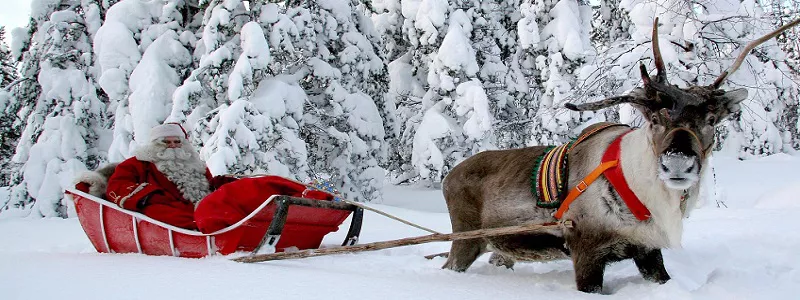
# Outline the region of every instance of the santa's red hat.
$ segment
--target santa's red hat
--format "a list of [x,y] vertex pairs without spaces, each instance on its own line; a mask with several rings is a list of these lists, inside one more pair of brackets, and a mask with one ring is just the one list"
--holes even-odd
[[152,128],[150,132],[150,141],[156,141],[162,139],[166,137],[174,136],[183,138],[188,140],[188,134],[185,130],[180,124],[176,123],[167,123],[165,124],[159,125]]

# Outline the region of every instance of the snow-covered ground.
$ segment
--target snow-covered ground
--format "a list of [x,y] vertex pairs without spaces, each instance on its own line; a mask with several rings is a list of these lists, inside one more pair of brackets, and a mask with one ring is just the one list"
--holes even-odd
[[[445,259],[426,260],[423,255],[447,251],[449,243],[435,243],[353,254],[251,264],[234,263],[223,257],[196,259],[96,253],[75,219],[0,219],[0,294],[2,299],[379,299],[584,299],[608,297],[581,293],[575,290],[571,262],[519,263],[512,271],[487,264],[488,256],[483,257],[464,274],[439,269]],[[719,158],[715,159],[719,199],[729,208],[718,208],[713,198],[686,220],[683,249],[665,250],[665,263],[673,279],[663,286],[643,280],[631,260],[615,264],[607,268],[604,292],[617,299],[798,299],[800,292],[800,194],[800,158],[783,155],[745,162]],[[388,187],[384,203],[370,205],[437,230],[449,232],[449,221],[441,192],[420,187]],[[361,243],[423,235],[427,233],[368,212],[365,217]],[[327,236],[323,243],[334,247],[344,236],[347,222],[340,232]]]

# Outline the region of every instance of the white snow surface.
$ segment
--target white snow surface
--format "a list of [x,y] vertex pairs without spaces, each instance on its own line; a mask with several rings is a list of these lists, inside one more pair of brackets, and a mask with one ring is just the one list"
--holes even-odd
[[[786,155],[746,161],[726,158],[714,158],[717,180],[716,197],[729,208],[717,208],[715,201],[708,201],[685,221],[683,248],[664,250],[664,262],[673,279],[664,285],[644,281],[631,260],[610,265],[605,271],[604,296],[580,293],[575,288],[571,261],[543,263],[518,263],[513,271],[487,264],[488,255],[483,255],[465,274],[440,269],[445,258],[426,259],[422,256],[449,250],[449,243],[441,242],[351,254],[250,264],[236,263],[220,256],[197,259],[149,256],[134,254],[97,254],[75,219],[0,219],[0,287],[4,299],[263,299],[268,298],[297,299],[537,299],[795,299],[800,293],[800,260],[796,257],[800,244],[800,210],[796,196],[800,188],[800,158]],[[440,191],[416,186],[388,186],[382,203],[369,205],[442,232],[450,232],[449,217]],[[422,235],[426,233],[367,211],[360,242],[365,243]],[[336,233],[327,235],[322,247],[337,247],[347,231],[348,219]],[[8,196],[0,189],[0,203]]]

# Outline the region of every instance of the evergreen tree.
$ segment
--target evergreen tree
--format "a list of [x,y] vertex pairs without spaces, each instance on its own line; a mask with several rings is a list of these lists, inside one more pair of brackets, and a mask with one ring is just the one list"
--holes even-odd
[[390,1],[381,2],[384,12],[379,18],[381,27],[402,23],[402,29],[380,28],[389,43],[389,49],[397,49],[396,58],[390,65],[390,95],[398,104],[398,123],[402,125],[397,157],[391,157],[390,168],[397,182],[421,178],[436,185],[452,167],[466,157],[484,149],[522,146],[525,140],[524,123],[519,120],[524,118],[525,109],[520,109],[522,102],[518,100],[529,92],[515,58],[518,54],[516,38],[517,3],[504,1],[432,1],[394,3]]
[[[592,20],[591,43],[597,51],[596,55],[587,56],[587,64],[578,71],[578,81],[573,98],[593,100],[624,94],[639,83],[630,80],[629,74],[638,72],[638,66],[635,61],[631,63],[621,61],[621,58],[627,58],[631,49],[637,47],[630,34],[631,21],[628,12],[620,6],[620,0],[605,0],[600,2],[599,8],[595,10]],[[608,121],[620,121],[619,108],[614,107],[603,110],[603,118]],[[631,108],[626,107],[627,112],[633,112]]]
[[[784,32],[776,38],[781,48],[786,54],[785,64],[789,67],[794,78],[800,78],[800,31],[793,29]],[[763,3],[765,12],[776,28],[784,25],[800,17],[800,1],[774,1]],[[786,139],[785,143],[787,152],[791,152],[800,148],[800,104],[796,101],[789,101],[786,105],[781,121],[790,137],[790,141]],[[797,96],[793,97],[790,94],[783,99],[797,99]]]
[[[770,40],[749,55],[738,71],[731,76],[728,82],[729,87],[747,87],[749,91],[749,99],[743,102],[743,112],[735,116],[722,131],[725,139],[723,150],[740,158],[747,158],[783,152],[795,152],[793,137],[797,131],[797,123],[791,123],[792,108],[798,107],[798,86],[791,76],[792,72],[790,67],[786,62],[787,56],[775,40]],[[738,46],[730,49],[723,49],[721,66],[726,69],[735,57],[747,43],[773,30],[774,26],[772,21],[764,17],[764,13],[760,5],[752,0],[745,0],[735,9],[717,12],[740,17],[748,22],[729,22],[716,24],[716,34]],[[718,46],[713,43],[708,46]]]
[[299,138],[300,123],[302,125],[302,107],[305,94],[299,86],[285,82],[273,77],[265,79],[265,71],[271,60],[269,47],[262,29],[258,23],[251,21],[243,26],[240,35],[242,53],[228,77],[228,98],[230,104],[224,104],[215,111],[207,115],[206,120],[202,123],[205,132],[213,132],[206,141],[201,153],[208,158],[208,163],[213,173],[256,174],[269,174],[282,176],[302,181],[309,181],[306,144]]
[[[196,43],[191,28],[191,20],[183,20],[184,1],[179,0],[143,2],[138,0],[122,0],[108,8],[103,26],[99,29],[94,40],[94,52],[97,57],[100,74],[98,82],[109,98],[109,111],[113,113],[113,138],[109,151],[109,161],[121,161],[130,157],[137,144],[136,140],[142,141],[149,132],[149,128],[164,121],[172,108],[172,92],[175,88],[175,84],[181,82],[192,65],[192,59],[186,56]],[[142,58],[156,41],[164,35],[168,35],[162,43],[165,47],[177,47],[174,49],[154,49],[147,63]],[[141,78],[138,84],[132,82],[132,76],[138,70]],[[157,102],[155,108],[146,106]],[[154,97],[161,97],[164,99],[151,99]]]
[[[15,44],[11,50],[14,60],[19,61],[21,66],[19,80],[7,87],[8,94],[3,97],[6,99],[0,112],[0,138],[2,142],[2,156],[0,160],[0,185],[19,185],[23,179],[21,174],[14,173],[15,169],[11,160],[18,144],[26,120],[41,90],[37,78],[40,69],[39,62],[40,51],[39,47],[30,48],[32,37],[38,28],[37,24],[45,21],[45,14],[37,14],[32,16],[27,28],[17,28],[13,32]],[[7,206],[0,209],[5,210]]]
[[95,83],[91,76],[92,68],[91,35],[98,19],[97,3],[83,0],[82,5],[72,5],[71,1],[54,1],[45,11],[33,16],[37,28],[32,37],[36,43],[29,43],[37,49],[31,51],[39,54],[39,65],[38,80],[41,90],[27,117],[13,160],[15,164],[14,173],[22,175],[12,179],[11,198],[5,209],[24,214],[67,217],[69,202],[64,200],[63,189],[71,184],[76,173],[96,166],[106,157],[100,138],[104,133],[105,105],[97,96]]
[[22,83],[16,81],[18,77],[15,66],[16,64],[11,55],[11,52],[4,40],[5,36],[5,27],[0,26],[0,127],[0,159],[0,176],[0,185],[5,185],[9,178],[7,170],[10,163],[10,159],[13,155],[15,146],[18,139],[18,134],[11,130],[15,118],[13,109],[7,112],[6,109],[13,105],[11,91],[14,86]]
[[[489,101],[482,83],[476,78],[480,69],[477,60],[476,52],[472,45],[473,20],[464,10],[457,9],[448,15],[447,31],[435,55],[428,74],[428,83],[431,87],[423,99],[423,117],[414,137],[412,162],[422,178],[436,184],[440,183],[449,170],[462,160],[478,151],[496,148],[492,127],[493,120],[489,107]],[[474,14],[475,10],[469,10],[470,14]]]
[[384,169],[380,166],[389,144],[385,143],[386,131],[382,116],[392,111],[382,104],[387,88],[385,62],[379,55],[381,47],[379,38],[373,28],[365,4],[359,1],[340,0],[336,1],[291,1],[275,15],[270,8],[266,14],[262,14],[262,20],[270,21],[268,28],[270,45],[275,58],[270,70],[297,80],[307,96],[304,105],[304,116],[300,135],[309,147],[308,162],[313,176],[331,180],[349,198],[360,201],[381,199]]
[[18,78],[14,60],[12,59],[11,52],[4,40],[5,38],[5,27],[0,25],[0,88],[6,88]]
[[435,50],[435,42],[429,45],[426,40],[420,41],[417,34],[415,17],[421,1],[380,0],[372,3],[374,7],[379,13],[374,16],[376,29],[380,34],[386,49],[387,68],[389,81],[386,99],[388,104],[395,107],[394,116],[394,125],[387,129],[387,135],[393,137],[388,139],[391,143],[387,158],[386,168],[394,182],[403,182],[417,178],[417,172],[411,162],[413,150],[413,136],[421,120],[422,98],[426,92],[425,86],[428,63],[430,63],[429,55]]
[[565,143],[576,134],[572,130],[584,124],[592,114],[572,112],[565,109],[562,105],[574,96],[577,79],[575,73],[585,64],[586,56],[590,51],[588,7],[573,0],[548,1],[541,2],[524,1],[522,12],[520,39],[524,53],[520,58],[522,66],[533,80],[529,84],[534,88],[540,90],[541,94],[533,95],[533,103],[537,108],[534,118],[532,144],[547,145]]
[[[194,131],[197,137],[203,136],[207,137],[213,134],[213,128],[201,123],[207,114],[221,105],[230,103],[228,96],[228,76],[234,68],[236,60],[241,54],[240,38],[237,34],[250,19],[243,2],[239,0],[215,0],[205,3],[206,7],[202,20],[202,26],[198,28],[200,39],[197,43],[194,52],[194,59],[197,63],[195,68],[173,95],[173,105],[169,120],[175,122],[186,124],[187,130]],[[203,139],[195,139],[195,143],[202,147]]]
[[517,32],[517,23],[519,19],[519,9],[520,1],[516,0],[511,1],[497,0],[475,2],[475,8],[473,14],[472,46],[476,51],[476,60],[480,68],[478,74],[489,101],[489,111],[493,117],[492,128],[496,137],[495,145],[500,148],[515,148],[524,147],[530,135],[530,122],[524,122],[528,118],[526,105],[520,101],[531,92],[525,78],[520,69],[518,55],[520,51]]

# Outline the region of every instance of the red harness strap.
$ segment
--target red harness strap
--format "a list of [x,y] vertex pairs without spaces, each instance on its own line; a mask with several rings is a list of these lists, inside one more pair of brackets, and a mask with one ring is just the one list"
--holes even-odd
[[651,213],[644,205],[630,188],[626,181],[620,164],[621,158],[621,142],[623,137],[633,131],[628,131],[615,139],[605,152],[600,165],[588,175],[576,186],[571,190],[567,197],[554,215],[555,219],[561,219],[564,213],[569,209],[569,205],[581,194],[585,191],[592,182],[598,178],[601,173],[604,175],[637,219],[643,221],[650,218]]

